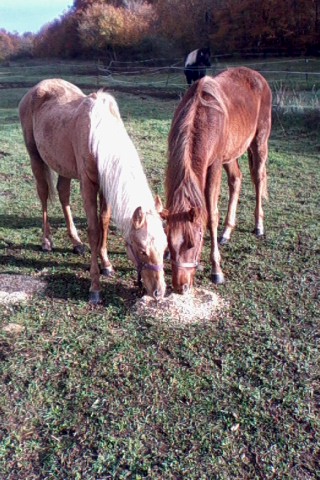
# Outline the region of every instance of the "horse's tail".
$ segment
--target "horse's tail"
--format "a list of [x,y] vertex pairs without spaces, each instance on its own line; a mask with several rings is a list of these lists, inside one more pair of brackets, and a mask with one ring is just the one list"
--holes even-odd
[[259,173],[257,172],[255,163],[253,155],[250,149],[248,149],[248,158],[251,177],[253,184],[255,184],[258,174],[260,178],[260,180],[262,197],[267,200],[268,200],[268,194],[267,175],[266,164],[263,165],[263,167]]

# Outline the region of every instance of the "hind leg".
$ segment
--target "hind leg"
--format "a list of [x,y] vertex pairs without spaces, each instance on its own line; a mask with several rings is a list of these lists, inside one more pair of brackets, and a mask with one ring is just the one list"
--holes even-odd
[[102,300],[100,290],[100,271],[98,261],[98,257],[102,238],[101,225],[98,218],[98,193],[99,188],[97,183],[91,181],[85,173],[81,179],[81,192],[88,225],[88,237],[91,253],[91,259],[90,272],[91,282],[89,300],[90,303],[95,305],[101,303]]
[[42,249],[44,252],[48,252],[52,251],[53,246],[53,242],[51,234],[51,230],[48,218],[48,200],[50,192],[50,186],[48,182],[48,168],[41,158],[37,151],[29,152],[31,161],[31,165],[32,171],[36,181],[37,192],[41,203],[42,209]]
[[236,212],[240,193],[242,181],[242,174],[240,170],[239,165],[238,159],[236,159],[231,162],[227,164],[223,165],[228,177],[229,195],[228,212],[225,220],[225,224],[222,236],[219,242],[222,245],[226,244],[230,241],[231,234],[236,224]]
[[101,238],[99,252],[100,257],[102,265],[101,272],[104,276],[113,276],[114,272],[113,268],[108,258],[107,250],[108,240],[108,234],[111,215],[111,209],[109,205],[108,207],[102,194],[100,192],[100,222]]
[[249,147],[248,152],[249,163],[252,180],[255,186],[256,200],[255,210],[254,214],[255,218],[255,225],[254,232],[257,237],[261,237],[265,234],[264,225],[264,214],[262,204],[262,199],[267,197],[267,178],[266,165],[268,154],[268,145],[267,140],[260,139],[258,134]]
[[79,254],[83,254],[85,250],[85,246],[81,241],[79,237],[75,226],[73,220],[70,204],[70,189],[71,179],[60,176],[59,175],[58,180],[57,187],[59,198],[63,211],[67,227],[68,234],[71,241],[73,245],[73,252]]

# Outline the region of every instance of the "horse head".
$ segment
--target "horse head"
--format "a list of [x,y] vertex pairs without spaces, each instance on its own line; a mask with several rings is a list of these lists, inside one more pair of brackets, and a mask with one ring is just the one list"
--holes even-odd
[[204,48],[202,48],[198,50],[197,58],[197,62],[199,66],[204,66],[209,67],[211,66],[210,55],[211,55],[210,48],[208,47]]
[[142,207],[137,207],[133,214],[131,227],[127,241],[127,252],[129,257],[136,266],[138,273],[138,283],[144,285],[148,295],[156,299],[164,297],[166,287],[164,278],[163,259],[165,250],[167,246],[167,240],[159,213],[162,209],[162,204],[160,198],[156,196],[156,210],[144,212]]
[[197,267],[198,267],[203,243],[203,220],[199,209],[192,207],[189,211],[173,214],[169,214],[167,210],[163,214],[163,218],[166,218],[167,222],[166,231],[171,260],[172,270],[172,284],[175,291],[182,294],[187,292],[192,288]]

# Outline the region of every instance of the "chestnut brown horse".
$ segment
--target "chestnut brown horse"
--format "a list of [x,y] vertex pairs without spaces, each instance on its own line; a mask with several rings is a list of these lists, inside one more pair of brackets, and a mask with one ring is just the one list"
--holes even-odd
[[[113,270],[107,254],[107,237],[111,212],[115,223],[122,233],[126,242],[128,256],[134,263],[149,295],[156,298],[164,296],[165,286],[163,267],[163,256],[167,243],[159,213],[162,207],[160,199],[154,201],[137,152],[125,129],[115,99],[106,92],[100,91],[87,96],[77,87],[61,79],[48,79],[40,82],[25,95],[18,106],[26,147],[29,154],[43,213],[43,228],[42,249],[49,252],[53,246],[48,218],[47,207],[48,199],[53,187],[53,171],[58,174],[57,188],[67,225],[68,233],[75,248],[81,251],[83,247],[73,222],[70,206],[70,179],[80,179],[82,198],[88,224],[88,235],[91,252],[91,274],[90,303],[101,303],[98,255],[101,259],[102,271],[105,275],[112,274]],[[98,216],[98,203],[100,203],[100,212]]]
[[242,180],[238,159],[248,150],[249,164],[256,195],[255,218],[255,232],[258,237],[264,235],[262,198],[267,196],[267,180],[266,165],[268,153],[268,142],[271,126],[272,94],[267,82],[258,72],[243,67],[226,70],[214,78],[206,76],[191,86],[176,109],[172,123],[168,141],[168,162],[166,174],[166,189],[167,203],[166,208],[168,244],[171,256],[173,288],[182,294],[193,285],[196,270],[201,254],[205,229],[208,224],[211,237],[212,280],[216,285],[224,282],[217,236],[218,222],[218,204],[223,166],[227,173],[229,188],[229,203],[224,229],[220,243],[228,242],[236,222],[236,211]]

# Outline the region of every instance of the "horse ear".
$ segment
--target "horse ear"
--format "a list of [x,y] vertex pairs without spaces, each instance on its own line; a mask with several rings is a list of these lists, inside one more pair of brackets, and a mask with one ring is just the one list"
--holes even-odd
[[137,230],[141,228],[144,224],[146,219],[146,214],[143,212],[141,207],[137,207],[133,215],[132,222],[133,227]]
[[156,211],[160,214],[163,210],[163,205],[161,199],[159,195],[156,195],[155,200],[155,205]]
[[191,207],[188,213],[188,219],[190,222],[194,222],[196,220],[200,217],[200,209],[195,207]]

